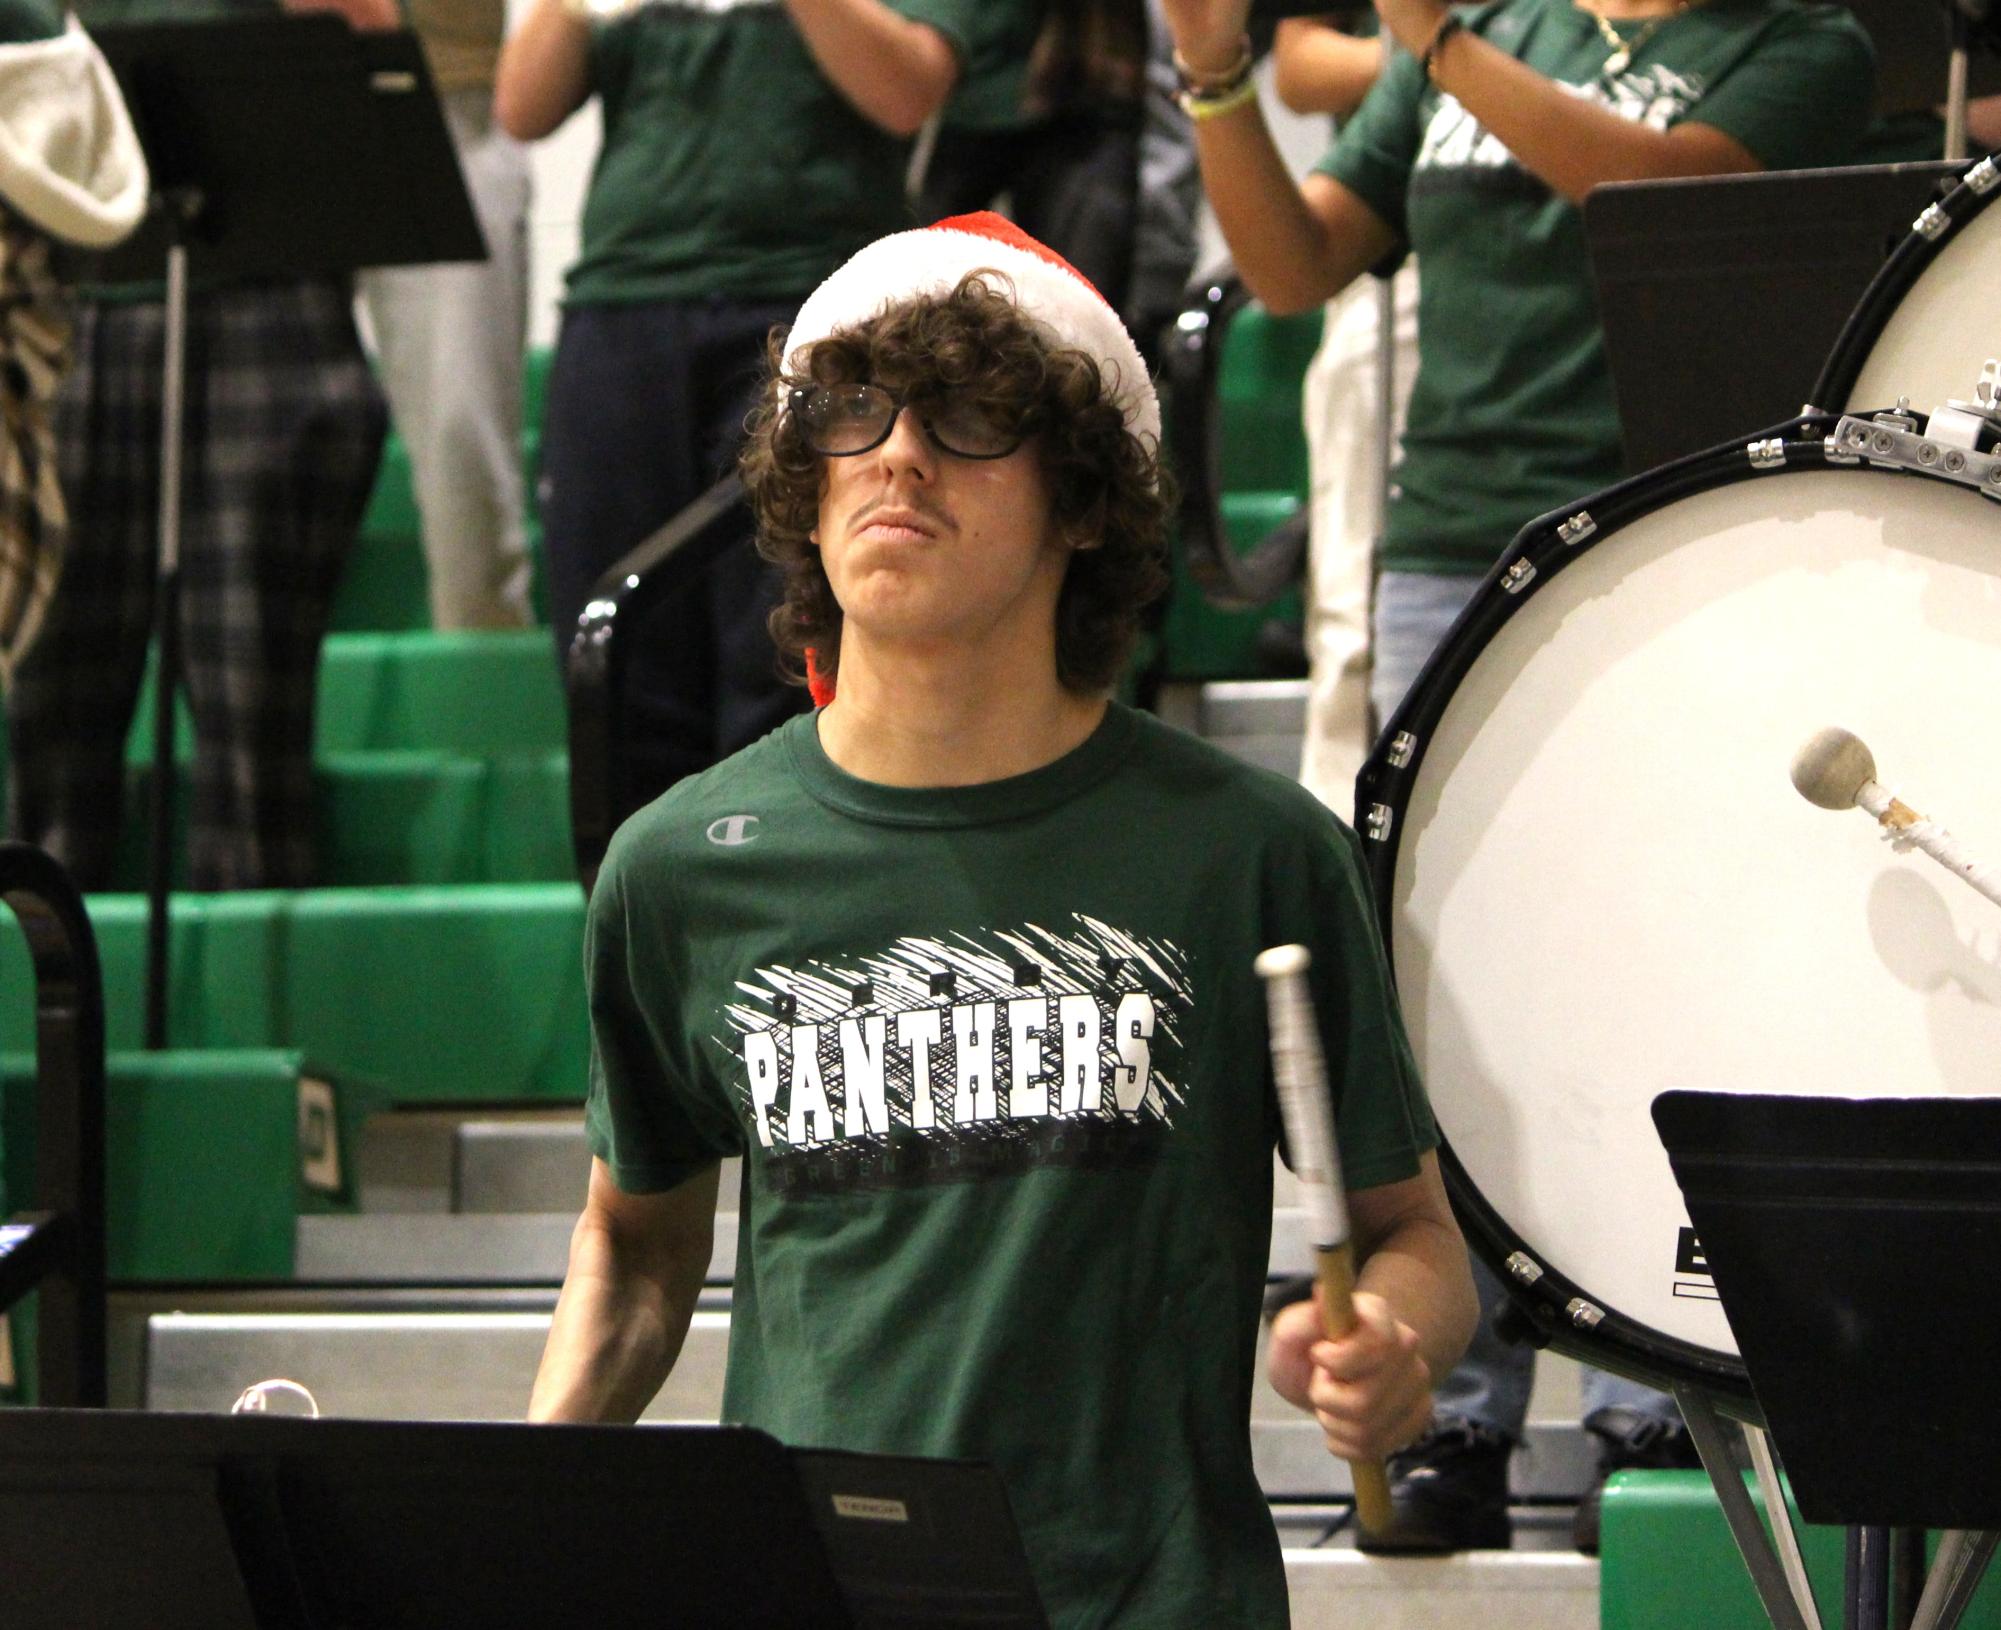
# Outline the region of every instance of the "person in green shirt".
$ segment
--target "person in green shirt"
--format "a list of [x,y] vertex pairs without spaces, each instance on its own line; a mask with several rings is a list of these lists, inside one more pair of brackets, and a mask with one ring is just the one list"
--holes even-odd
[[802,307],[758,412],[744,463],[764,550],[784,571],[783,643],[806,662],[824,706],[668,792],[618,832],[591,899],[585,958],[593,1034],[590,1191],[529,1409],[534,1420],[633,1420],[674,1363],[708,1259],[719,1159],[746,1162],[724,1414],[798,1445],[984,1459],[1000,1468],[1051,1623],[1062,1629],[1277,1630],[1289,1621],[1278,1539],[1251,1465],[1248,1428],[1278,1124],[1256,954],[1274,943],[1308,944],[1361,1266],[1357,1333],[1325,1343],[1310,1316],[1274,1332],[1273,1379],[1316,1414],[1335,1453],[1380,1458],[1429,1417],[1428,1380],[1456,1358],[1475,1313],[1465,1254],[1437,1176],[1434,1129],[1392,997],[1355,836],[1305,791],[1109,699],[1148,599],[1165,584],[1158,408],[1136,348],[1096,290],[1042,246],[990,214],[889,236],[852,258]]
[[[1378,0],[1378,17],[1399,49],[1315,173],[1296,183],[1280,160],[1247,84],[1246,0],[1168,0],[1208,193],[1245,282],[1273,310],[1305,310],[1402,250],[1419,261],[1418,363],[1378,557],[1370,695],[1384,722],[1520,527],[1619,479],[1620,432],[1586,252],[1580,204],[1599,183],[1842,163],[1869,120],[1874,62],[1867,37],[1845,9],[1795,0],[1492,0],[1453,9],[1439,0]],[[1381,1548],[1436,1550],[1509,1543],[1506,1461],[1523,1428],[1532,1354],[1500,1342],[1484,1318],[1473,1361],[1442,1387],[1438,1428],[1391,1469],[1399,1523]],[[1620,1382],[1593,1414],[1622,1437],[1658,1440],[1674,1419],[1664,1398]],[[1477,1276],[1490,1313],[1506,1296],[1484,1269]],[[1594,1509],[1587,1500],[1579,1542],[1596,1548]]]
[[[817,282],[863,243],[909,222],[903,193],[913,137],[956,85],[983,0],[534,0],[502,49],[494,104],[501,126],[520,141],[545,138],[594,97],[602,113],[603,139],[583,205],[579,256],[567,275],[562,323],[548,381],[538,483],[552,630],[561,663],[602,573],[721,479],[735,453],[766,338]],[[776,589],[746,538],[709,566],[692,589],[652,611],[626,668],[627,779],[650,795],[759,736],[798,708],[797,692],[780,679],[765,625]]]

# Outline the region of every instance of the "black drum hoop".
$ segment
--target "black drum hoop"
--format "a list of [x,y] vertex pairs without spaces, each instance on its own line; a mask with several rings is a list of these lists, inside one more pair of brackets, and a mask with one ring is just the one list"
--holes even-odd
[[1892,315],[1927,269],[1968,224],[1983,212],[2001,186],[2001,155],[1991,155],[1971,165],[1946,195],[1926,210],[1877,272],[1844,325],[1808,399],[1809,408],[1840,414]]
[[[1394,978],[1396,868],[1405,812],[1436,728],[1470,670],[1509,619],[1566,566],[1628,525],[1684,498],[1740,483],[1807,471],[1850,471],[1880,479],[1899,474],[1957,487],[1947,476],[1874,467],[1835,446],[1834,431],[1844,414],[1807,414],[1750,437],[1739,438],[1634,477],[1530,523],[1520,532],[1426,664],[1357,775],[1355,808],[1381,932]],[[1463,1231],[1534,1330],[1534,1340],[1568,1356],[1664,1389],[1693,1384],[1731,1413],[1756,1422],[1760,1412],[1741,1359],[1673,1337],[1629,1317],[1555,1270],[1486,1200],[1446,1139],[1439,1148],[1441,1174]]]

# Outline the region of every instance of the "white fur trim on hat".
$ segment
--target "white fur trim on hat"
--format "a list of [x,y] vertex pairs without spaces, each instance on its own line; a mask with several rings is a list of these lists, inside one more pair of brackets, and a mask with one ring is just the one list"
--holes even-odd
[[70,243],[95,250],[111,247],[129,235],[144,215],[149,183],[146,162],[114,75],[83,28],[72,17],[64,34],[48,40],[0,47],[0,200],[40,229]]
[[949,293],[970,271],[994,270],[1009,279],[1019,309],[1063,344],[1093,357],[1132,434],[1158,445],[1161,417],[1156,394],[1136,345],[1113,309],[1084,277],[996,214],[953,217],[930,227],[893,234],[864,247],[827,278],[803,305],[787,339],[788,366],[802,372],[811,347],[839,330],[856,327],[898,303],[922,296]]

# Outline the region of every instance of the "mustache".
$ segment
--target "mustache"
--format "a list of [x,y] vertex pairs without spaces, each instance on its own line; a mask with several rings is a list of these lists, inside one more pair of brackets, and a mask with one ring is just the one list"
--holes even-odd
[[940,533],[957,529],[954,522],[944,512],[915,497],[886,492],[867,500],[852,513],[849,524],[851,529],[858,529],[879,511],[887,510],[916,517],[924,525]]

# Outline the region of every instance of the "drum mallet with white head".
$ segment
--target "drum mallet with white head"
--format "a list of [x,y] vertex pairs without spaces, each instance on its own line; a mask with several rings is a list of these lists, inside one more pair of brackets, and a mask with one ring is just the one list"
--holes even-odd
[[1988,899],[2001,905],[2001,874],[1973,859],[1945,829],[1906,806],[1876,781],[1876,765],[1868,746],[1847,730],[1830,726],[1814,734],[1796,754],[1790,774],[1794,785],[1803,796],[1820,807],[1837,810],[1859,806],[1875,817],[1897,846],[1915,846],[1966,881]]
[[[1255,959],[1255,970],[1266,982],[1274,1070],[1291,1158],[1316,1256],[1323,1324],[1328,1339],[1342,1339],[1355,1329],[1358,1322],[1353,1303],[1355,1272],[1348,1218],[1323,1057],[1305,975],[1312,957],[1305,946],[1289,945],[1266,950]],[[1385,1533],[1391,1521],[1391,1503],[1386,1475],[1380,1463],[1352,1462],[1357,1518],[1364,1532]]]

